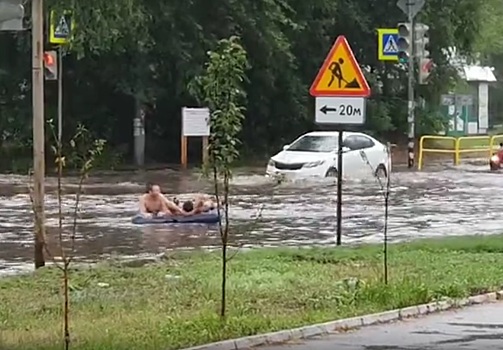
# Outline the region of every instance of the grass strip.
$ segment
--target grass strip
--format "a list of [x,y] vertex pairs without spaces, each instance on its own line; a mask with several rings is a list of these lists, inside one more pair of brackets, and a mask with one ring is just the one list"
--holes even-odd
[[[214,341],[272,331],[425,303],[448,297],[461,297],[499,289],[503,284],[503,235],[489,236],[471,236],[424,240],[391,246],[389,259],[390,273],[390,285],[382,284],[382,255],[380,246],[373,245],[350,248],[259,249],[240,253],[230,262],[228,297],[228,319],[222,324],[217,315],[220,293],[220,263],[216,253],[174,253],[159,263],[138,268],[127,268],[112,264],[103,264],[91,269],[77,270],[71,274],[71,312],[73,343],[72,349],[79,350],[145,350],[176,349]],[[61,289],[61,275],[55,268],[49,268],[30,275],[0,279],[0,348],[14,350],[60,350],[62,345]]]

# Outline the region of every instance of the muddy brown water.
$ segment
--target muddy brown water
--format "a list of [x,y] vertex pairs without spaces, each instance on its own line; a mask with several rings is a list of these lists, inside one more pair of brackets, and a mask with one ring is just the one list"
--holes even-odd
[[[77,259],[94,261],[112,256],[120,257],[159,253],[169,249],[218,246],[219,240],[215,225],[191,224],[179,224],[151,226],[136,226],[130,222],[137,209],[137,199],[147,180],[159,182],[167,195],[188,198],[193,192],[211,192],[212,185],[196,174],[167,171],[155,171],[147,174],[123,174],[91,178],[82,197],[75,246]],[[390,198],[389,235],[391,242],[416,238],[474,234],[494,234],[503,232],[503,217],[500,212],[503,204],[500,188],[503,184],[503,174],[488,172],[486,164],[474,162],[458,167],[432,166],[421,172],[395,171],[392,177],[392,190]],[[233,224],[232,236],[235,243],[246,246],[334,245],[336,192],[335,183],[331,179],[293,181],[277,186],[263,175],[262,169],[237,173],[233,182],[230,216]],[[31,268],[33,228],[31,206],[26,191],[26,178],[21,176],[5,176],[0,177],[0,274],[19,272]],[[380,186],[371,176],[345,181],[343,199],[343,244],[382,241],[384,203]],[[48,179],[46,201],[48,239],[51,251],[58,255],[55,245],[58,224],[57,199],[53,192],[56,179]],[[65,226],[70,231],[76,179],[66,179],[63,209],[67,215]],[[254,218],[260,209],[263,204],[260,221]]]

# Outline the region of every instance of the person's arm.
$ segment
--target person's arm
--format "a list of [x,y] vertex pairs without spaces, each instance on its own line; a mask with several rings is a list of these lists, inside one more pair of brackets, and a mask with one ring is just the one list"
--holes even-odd
[[200,196],[195,202],[194,204],[194,208],[191,213],[193,215],[201,214],[202,213],[206,211],[206,203],[205,198],[204,196]]
[[183,215],[184,213],[174,202],[167,200],[166,203],[166,205],[171,212],[177,215]]
[[169,200],[163,195],[161,193],[161,197],[164,203],[164,204],[170,212],[176,215],[183,215],[184,213],[175,203]]

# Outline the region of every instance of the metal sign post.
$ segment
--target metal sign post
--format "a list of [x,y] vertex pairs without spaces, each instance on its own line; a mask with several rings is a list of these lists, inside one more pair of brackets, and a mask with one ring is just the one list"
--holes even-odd
[[332,47],[316,77],[310,89],[310,94],[316,98],[315,105],[315,120],[317,124],[336,125],[338,132],[337,167],[337,200],[336,215],[337,222],[336,243],[339,247],[342,243],[342,190],[343,168],[344,125],[362,125],[365,121],[365,105],[366,99],[371,93],[370,88],[348,43],[344,36],[339,36]]
[[60,46],[58,50],[58,108],[57,112],[58,120],[58,142],[61,147],[62,142],[63,122],[63,47]]
[[73,17],[71,11],[63,11],[63,14],[58,17],[54,11],[50,11],[49,36],[49,42],[54,45],[58,45],[58,60],[57,58],[58,70],[58,109],[57,113],[58,117],[58,141],[61,145],[62,140],[63,126],[63,68],[64,46],[68,44],[72,38],[74,25]]

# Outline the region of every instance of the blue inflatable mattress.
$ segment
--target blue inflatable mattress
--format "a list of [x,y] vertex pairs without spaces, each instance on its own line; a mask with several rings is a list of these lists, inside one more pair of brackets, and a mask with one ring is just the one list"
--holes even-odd
[[162,224],[185,223],[205,223],[207,224],[218,223],[219,219],[218,214],[216,210],[208,212],[186,217],[162,217],[146,218],[138,214],[132,219],[132,223],[137,225],[152,224]]

